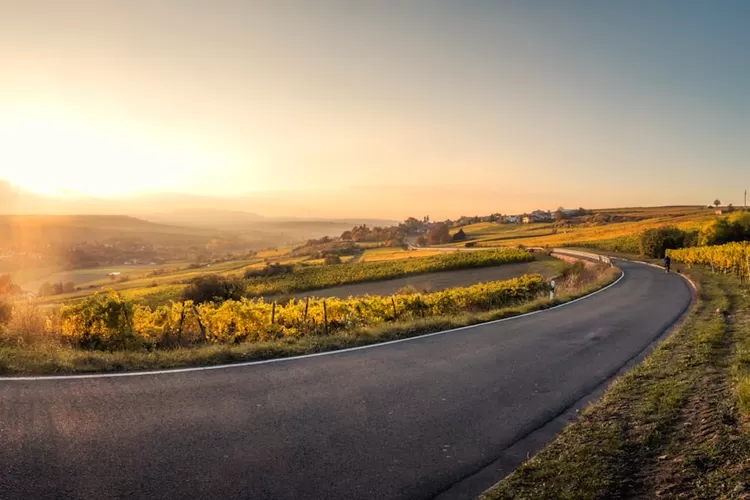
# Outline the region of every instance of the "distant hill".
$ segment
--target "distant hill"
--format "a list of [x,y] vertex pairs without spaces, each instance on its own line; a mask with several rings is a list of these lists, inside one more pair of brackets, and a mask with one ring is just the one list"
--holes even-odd
[[222,231],[159,224],[127,216],[73,215],[0,215],[0,247],[25,247],[52,244],[72,244],[86,241],[131,240],[139,239],[152,244],[169,245],[204,244],[211,239],[222,235]]
[[337,236],[357,225],[380,226],[389,226],[397,223],[396,221],[381,219],[329,219],[293,218],[270,218],[251,212],[215,209],[198,209],[175,210],[144,215],[144,218],[152,222],[224,231],[232,233],[263,246],[274,246],[297,243],[310,239],[316,239],[325,236]]

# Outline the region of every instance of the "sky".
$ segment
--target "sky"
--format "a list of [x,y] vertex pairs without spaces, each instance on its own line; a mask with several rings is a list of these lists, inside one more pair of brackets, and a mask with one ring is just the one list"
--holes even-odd
[[113,0],[68,1],[0,0],[0,177],[27,192],[62,197],[120,198],[169,192],[203,196],[261,212],[372,216],[411,215],[410,209],[442,216],[576,206],[590,207],[709,203],[715,198],[741,205],[750,161],[750,39],[748,2],[628,1],[387,1]]

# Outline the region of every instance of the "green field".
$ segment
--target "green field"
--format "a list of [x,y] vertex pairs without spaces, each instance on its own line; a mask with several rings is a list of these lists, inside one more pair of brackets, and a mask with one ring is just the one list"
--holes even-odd
[[374,281],[423,273],[479,267],[485,267],[516,262],[526,262],[532,260],[532,256],[527,252],[515,249],[496,249],[482,252],[453,252],[413,259],[388,260],[379,262],[361,262],[353,264],[345,264],[309,267],[298,269],[291,273],[264,278],[255,278],[248,280],[247,292],[252,296],[267,296],[319,289],[351,283]]
[[416,251],[399,248],[380,247],[378,248],[370,248],[366,250],[361,258],[361,262],[374,262],[412,258],[423,257],[440,254],[440,250],[429,251],[431,250],[422,250],[417,253]]

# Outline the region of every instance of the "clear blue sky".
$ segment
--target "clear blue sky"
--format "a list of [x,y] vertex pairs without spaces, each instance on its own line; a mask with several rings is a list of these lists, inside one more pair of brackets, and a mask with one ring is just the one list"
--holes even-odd
[[[350,209],[335,197],[365,190],[380,198],[416,185],[463,186],[473,194],[462,201],[465,213],[571,205],[599,206],[725,202],[741,203],[750,165],[750,2],[626,1],[321,1],[277,2],[173,0],[14,2],[0,0],[0,55],[4,68],[0,78],[0,177],[39,192],[75,191],[102,196],[168,190],[219,195],[286,190],[334,193],[324,209],[333,214]],[[457,205],[427,205],[424,189],[412,188],[414,204],[451,217]],[[116,182],[101,173],[102,165],[132,174]]]

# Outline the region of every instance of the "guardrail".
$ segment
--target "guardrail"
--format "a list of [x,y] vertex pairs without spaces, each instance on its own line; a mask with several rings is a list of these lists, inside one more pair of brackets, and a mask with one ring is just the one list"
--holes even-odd
[[595,262],[600,262],[611,266],[612,262],[610,258],[606,256],[588,252],[558,248],[551,249],[551,254],[554,255],[555,254],[567,256]]

